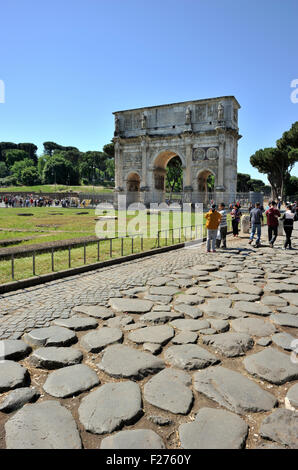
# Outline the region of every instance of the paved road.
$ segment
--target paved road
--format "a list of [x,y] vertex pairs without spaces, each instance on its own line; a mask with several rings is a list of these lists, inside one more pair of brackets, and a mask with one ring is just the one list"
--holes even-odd
[[230,250],[206,254],[204,246],[170,252],[4,295],[0,299],[0,353],[7,359],[0,364],[0,447],[105,448],[233,448],[298,447],[297,381],[298,375],[297,338],[298,328],[298,265],[297,250],[281,250],[283,237],[279,237],[275,248],[264,247],[256,249],[247,244],[247,239],[229,239]]

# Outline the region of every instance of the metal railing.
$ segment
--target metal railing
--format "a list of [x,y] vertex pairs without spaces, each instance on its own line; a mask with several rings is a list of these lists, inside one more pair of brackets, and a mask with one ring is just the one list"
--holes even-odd
[[[121,257],[140,252],[144,252],[144,235],[139,233],[133,235],[116,237],[83,242],[73,245],[67,245],[61,249],[58,245],[56,249],[53,247],[49,249],[51,271],[46,272],[56,272],[55,252],[67,252],[67,263],[68,269],[72,269],[72,250],[83,247],[83,262],[80,266],[87,264],[87,247],[93,245],[97,246],[95,259],[95,263],[113,258],[116,253]],[[171,228],[162,230],[158,230],[156,238],[154,239],[151,247],[145,251],[150,251],[154,249],[188,242],[194,240],[203,240],[206,235],[206,226],[202,225],[193,225]],[[24,253],[12,254],[10,258],[11,268],[11,279],[15,281],[16,268],[15,264],[17,259],[24,259],[32,256],[32,276],[38,275],[36,270],[38,250],[34,250]],[[130,240],[128,253],[124,253],[124,244],[125,240]],[[228,231],[231,231],[231,220],[227,219]],[[138,248],[135,242],[137,237],[141,240]],[[115,249],[115,242],[118,242],[120,246]],[[106,249],[105,254],[103,248],[104,244]],[[44,251],[39,254],[46,254]]]
[[[62,248],[58,245],[56,249],[53,247],[49,249],[51,265],[51,271],[55,273],[55,252],[59,252],[64,251],[68,252],[68,269],[72,269],[72,264],[71,249],[78,249],[81,245],[83,249],[83,265],[87,265],[87,247],[91,245],[97,245],[97,251],[96,262],[102,261],[105,257],[101,255],[103,244],[108,244],[108,252],[109,256],[108,259],[112,259],[115,251],[113,253],[113,241],[120,241],[120,253],[122,258],[124,255],[124,240],[126,239],[131,240],[130,245],[130,253],[132,254],[136,252],[136,245],[134,242],[135,238],[140,238],[140,250],[143,251],[144,245],[144,238],[143,234],[138,233],[134,235],[123,236],[101,239],[97,241],[86,241],[73,245],[67,245]],[[15,265],[16,259],[32,257],[32,275],[36,277],[36,259],[39,252],[38,250],[33,250],[18,254],[13,253],[10,257],[11,267],[11,279],[15,281]],[[44,251],[39,254],[45,254]]]

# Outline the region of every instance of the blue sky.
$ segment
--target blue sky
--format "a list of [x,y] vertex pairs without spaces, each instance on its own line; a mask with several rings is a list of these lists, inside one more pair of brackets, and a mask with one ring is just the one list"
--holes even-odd
[[[73,0],[11,0],[1,3],[0,56],[0,78],[5,84],[5,103],[0,104],[0,141],[35,142],[41,155],[43,141],[54,141],[64,145],[76,146],[83,151],[99,149],[113,137],[114,123],[112,112],[117,110],[226,95],[234,95],[242,106],[239,112],[239,128],[243,137],[239,142],[238,171],[248,173],[254,177],[265,178],[249,165],[249,158],[257,149],[276,145],[274,141],[298,119],[298,105],[291,102],[291,82],[298,77],[298,41],[297,30],[298,0],[212,0]],[[293,174],[298,175],[297,166]]]

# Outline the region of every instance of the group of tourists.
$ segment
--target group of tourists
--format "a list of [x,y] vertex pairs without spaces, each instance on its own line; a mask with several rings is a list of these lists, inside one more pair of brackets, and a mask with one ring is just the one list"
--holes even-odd
[[60,201],[54,201],[53,199],[41,197],[25,196],[27,197],[21,196],[23,195],[19,196],[3,195],[5,196],[0,196],[0,203],[4,203],[6,208],[11,207],[9,208],[20,207],[51,207],[54,203],[54,205],[58,205]]
[[[278,235],[279,222],[283,222],[283,227],[286,237],[283,249],[292,249],[291,238],[294,222],[298,220],[298,206],[296,201],[293,205],[287,204],[286,209],[282,216],[279,209],[278,203],[271,201],[266,209],[258,202],[249,210],[251,229],[249,240],[249,244],[253,244],[252,243],[256,234],[256,242],[255,247],[261,247],[261,228],[264,217],[263,216],[264,211],[267,218],[268,234],[269,245],[272,249]],[[216,252],[216,248],[220,248],[222,243],[222,248],[226,248],[227,222],[227,212],[225,209],[225,204],[221,203],[216,211],[216,204],[212,204],[211,209],[205,214],[207,233],[207,252]],[[234,238],[239,236],[239,225],[242,214],[240,210],[241,205],[237,203],[232,206],[230,214],[232,219],[233,234]]]

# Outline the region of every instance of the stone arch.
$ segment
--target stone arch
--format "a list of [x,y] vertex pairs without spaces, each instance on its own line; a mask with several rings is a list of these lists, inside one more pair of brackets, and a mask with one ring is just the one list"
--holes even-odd
[[183,172],[183,182],[184,180],[184,171],[186,167],[185,158],[183,154],[179,151],[171,149],[163,149],[165,150],[160,150],[154,155],[153,160],[153,169],[154,189],[158,191],[165,191],[166,168],[168,164],[172,158],[177,157],[181,160]]
[[127,192],[135,192],[140,191],[140,186],[141,180],[140,176],[136,171],[132,171],[127,175],[126,182],[126,188]]
[[126,181],[127,202],[129,204],[130,204],[134,202],[139,202],[140,198],[140,188],[141,178],[139,174],[135,171],[131,171],[127,176]]

